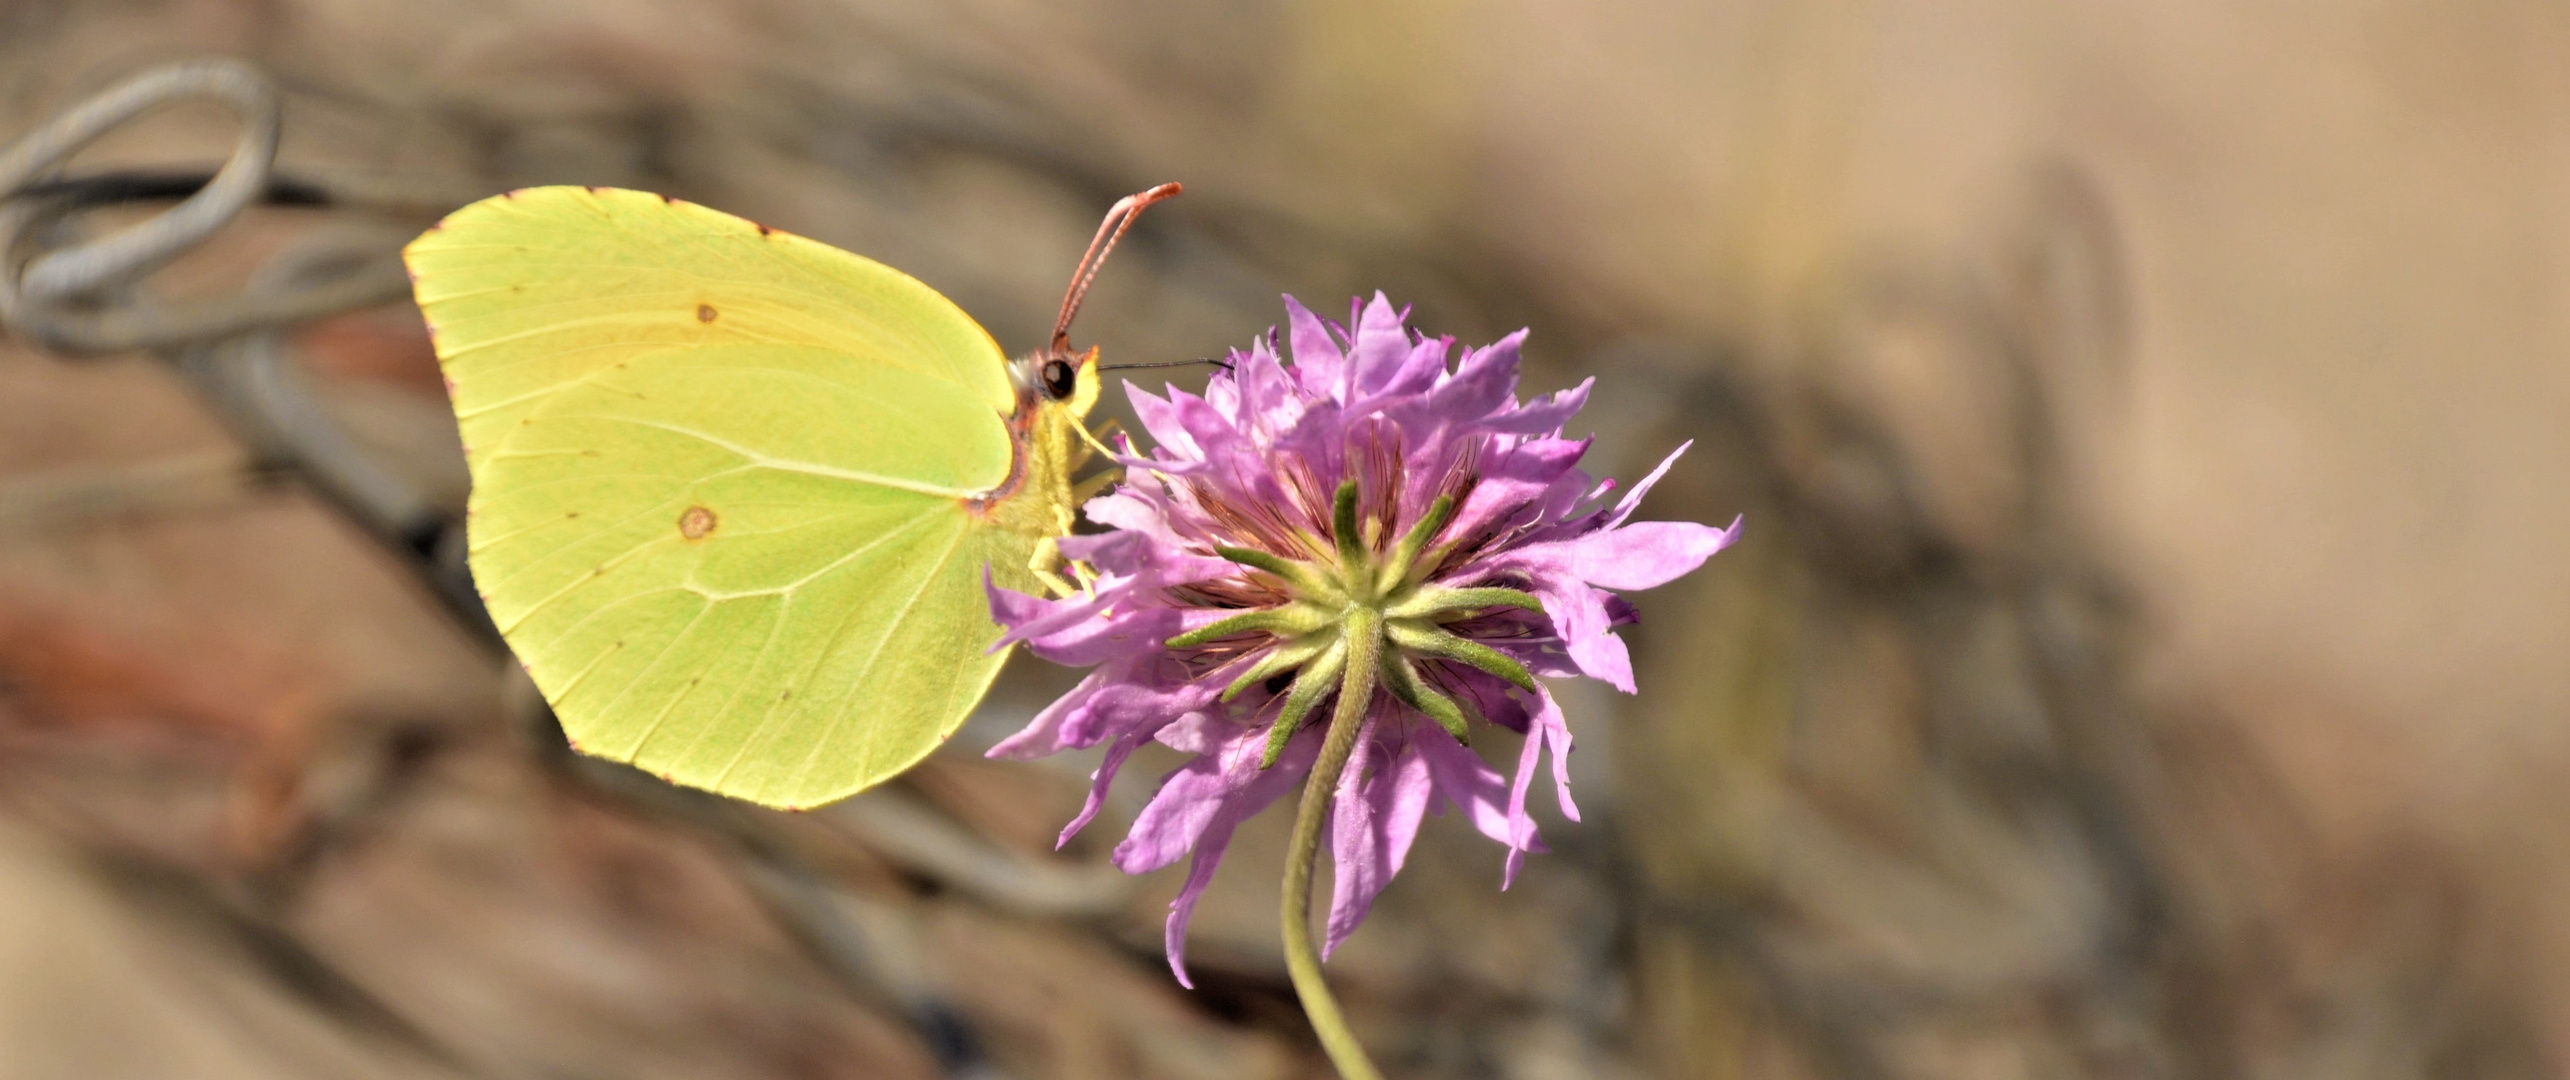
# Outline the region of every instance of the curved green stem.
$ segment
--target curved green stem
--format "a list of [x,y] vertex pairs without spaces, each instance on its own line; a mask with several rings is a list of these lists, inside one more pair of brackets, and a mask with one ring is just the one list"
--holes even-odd
[[1342,771],[1352,754],[1374,691],[1382,639],[1381,615],[1360,607],[1348,611],[1345,637],[1348,653],[1342,686],[1320,756],[1311,771],[1297,813],[1283,885],[1282,928],[1287,963],[1293,985],[1324,1048],[1343,1080],[1382,1080],[1351,1031],[1324,978],[1310,929],[1311,887],[1322,828]]

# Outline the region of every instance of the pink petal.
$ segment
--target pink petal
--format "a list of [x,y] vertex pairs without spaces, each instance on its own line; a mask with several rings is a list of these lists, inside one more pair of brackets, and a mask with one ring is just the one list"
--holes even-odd
[[1179,893],[1172,901],[1164,929],[1164,949],[1176,981],[1183,987],[1194,989],[1185,966],[1185,936],[1194,908],[1211,881],[1238,821],[1250,815],[1227,807],[1210,821],[1196,842],[1187,877]]
[[[1467,666],[1449,664],[1444,667],[1452,688],[1468,699],[1484,719],[1499,727],[1521,734],[1528,730],[1529,716],[1514,687],[1501,679]],[[1548,658],[1521,648],[1508,647],[1508,642],[1498,642],[1502,652],[1512,656],[1540,676],[1547,674],[1545,664]]]
[[1232,379],[1212,379],[1208,381],[1204,393],[1204,398],[1224,420],[1227,424],[1235,428],[1240,427],[1240,380],[1236,377]]
[[1619,502],[1604,527],[1610,529],[1620,526],[1628,519],[1643,497],[1692,445],[1692,439],[1682,443],[1629,491]]
[[1242,387],[1242,414],[1245,426],[1254,439],[1272,440],[1277,434],[1291,428],[1304,412],[1304,406],[1293,379],[1273,355],[1267,353],[1262,342],[1257,354],[1235,367],[1233,380]]
[[1435,419],[1454,426],[1481,421],[1510,402],[1517,384],[1521,345],[1528,333],[1521,329],[1486,347],[1467,350],[1455,373],[1441,380],[1428,397],[1429,408]]
[[1057,836],[1057,849],[1066,844],[1098,815],[1117,774],[1132,752],[1154,735],[1150,730],[1137,730],[1118,737],[1110,746],[1099,767],[1093,772],[1091,788],[1082,808]]
[[1301,384],[1307,391],[1318,392],[1338,384],[1343,370],[1344,356],[1322,321],[1290,295],[1284,298],[1288,313],[1289,339],[1293,363],[1301,377]]
[[[1188,444],[1198,448],[1198,452],[1189,456],[1210,460],[1229,450],[1236,450],[1240,443],[1236,426],[1219,410],[1204,398],[1170,387],[1167,395],[1170,405],[1166,420],[1180,425],[1186,432]],[[1160,437],[1156,429],[1153,434]]]
[[1446,373],[1446,362],[1454,341],[1450,337],[1423,339],[1413,345],[1379,386],[1368,389],[1364,396],[1348,407],[1351,414],[1364,415],[1420,398]]
[[1061,739],[1070,747],[1086,747],[1138,729],[1146,739],[1159,725],[1212,705],[1220,687],[1196,681],[1167,682],[1142,669],[1172,663],[1164,655],[1153,654],[1136,658],[1122,669],[1108,665],[1106,683],[1089,696],[1083,707],[1061,723]]
[[1167,639],[1190,629],[1183,611],[1172,608],[1126,609],[1071,625],[1026,643],[1029,651],[1050,662],[1074,667],[1094,665],[1160,650]]
[[1115,865],[1131,874],[1149,873],[1174,862],[1194,845],[1219,816],[1240,782],[1226,774],[1218,754],[1198,757],[1167,776],[1138,817],[1127,837],[1115,849],[1112,857]]
[[1173,457],[1183,460],[1201,460],[1203,455],[1186,426],[1180,419],[1174,402],[1151,394],[1128,381],[1126,391],[1139,423],[1154,438],[1156,456]]
[[1527,545],[1490,560],[1489,567],[1525,571],[1570,656],[1582,671],[1628,693],[1634,692],[1629,655],[1625,645],[1609,631],[1615,620],[1608,608],[1609,596],[1589,584],[1628,589],[1651,588],[1690,571],[1737,538],[1740,522],[1725,531],[1687,522],[1646,522],[1560,541]]
[[1556,786],[1558,803],[1565,817],[1575,823],[1582,819],[1571,795],[1567,764],[1572,747],[1572,737],[1557,701],[1547,689],[1539,692],[1540,706],[1533,711],[1529,737],[1531,743],[1539,734],[1552,756],[1552,774]]
[[1402,868],[1434,789],[1426,760],[1407,745],[1393,751],[1373,738],[1365,739],[1363,759],[1350,762],[1333,807],[1334,886],[1322,953],[1326,960],[1364,918],[1376,896]]
[[1534,770],[1546,741],[1540,731],[1530,729],[1521,747],[1520,758],[1511,784],[1508,803],[1505,813],[1508,827],[1508,853],[1504,864],[1502,890],[1509,888],[1523,865],[1525,855],[1532,845],[1536,832],[1536,824],[1526,810],[1526,799]]
[[1163,940],[1174,972],[1182,985],[1192,986],[1184,968],[1184,935],[1194,907],[1209,882],[1236,826],[1294,788],[1309,771],[1320,746],[1317,729],[1297,736],[1274,768],[1257,769],[1257,756],[1263,749],[1262,730],[1239,724],[1235,736],[1219,753],[1202,756],[1170,775],[1136,821],[1132,831],[1114,852],[1113,861],[1128,873],[1144,873],[1168,865],[1192,848],[1194,853],[1188,878],[1172,905]]
[[1515,518],[1531,517],[1530,508],[1566,477],[1580,476],[1579,486],[1585,486],[1585,477],[1575,467],[1588,448],[1589,440],[1546,439],[1528,441],[1484,460],[1478,482],[1458,509],[1446,535],[1471,536],[1516,523]]
[[1081,507],[1082,514],[1093,522],[1112,529],[1145,532],[1158,532],[1166,527],[1165,508],[1143,497],[1140,491],[1120,490],[1091,499]]
[[[1629,694],[1635,691],[1629,655],[1622,641],[1610,632],[1610,621],[1604,603],[1605,595],[1554,564],[1550,573],[1537,571],[1533,589],[1570,656],[1581,671]],[[1531,559],[1525,565],[1544,566]]]
[[1573,388],[1539,399],[1511,412],[1505,412],[1484,421],[1483,426],[1495,431],[1529,435],[1556,435],[1565,423],[1583,407],[1595,383],[1593,376]]
[[1276,766],[1262,770],[1257,766],[1264,749],[1264,727],[1224,721],[1225,740],[1217,752],[1201,755],[1167,776],[1113,855],[1114,863],[1129,873],[1144,874],[1175,862],[1209,825],[1220,807],[1250,793],[1260,808],[1290,789],[1308,770],[1320,747],[1319,729],[1311,729],[1294,736]]
[[1133,575],[1145,586],[1156,587],[1205,580],[1235,572],[1231,563],[1215,557],[1196,554],[1171,541],[1142,531],[1120,530],[1115,532],[1062,537],[1057,543],[1059,552],[1067,559],[1087,562],[1109,575]]
[[1006,631],[994,645],[992,651],[1023,641],[1040,639],[1089,619],[1111,606],[1119,598],[1121,590],[1098,590],[1054,601],[1029,596],[989,583],[987,567],[985,589],[996,621],[1007,627]]
[[1738,538],[1739,520],[1726,530],[1689,522],[1646,522],[1630,524],[1571,542],[1570,571],[1585,580],[1605,588],[1635,590],[1656,587],[1693,570]]
[[1350,401],[1381,392],[1400,372],[1413,349],[1404,330],[1402,317],[1380,291],[1365,305],[1357,323],[1349,351],[1350,370],[1344,384],[1349,388],[1341,400]]
[[[1054,606],[1052,601],[995,585],[990,568],[984,565],[984,583],[986,596],[994,623],[1006,628],[1013,628],[1033,622],[1049,614]],[[1006,647],[1008,642],[1004,641],[993,647],[993,651]]]
[[1425,735],[1412,741],[1413,750],[1427,767],[1439,793],[1465,813],[1476,829],[1491,839],[1504,844],[1512,844],[1516,834],[1506,807],[1508,781],[1473,751],[1450,740]]
[[1043,756],[1071,748],[1060,740],[1060,730],[1067,717],[1083,708],[1103,683],[1102,672],[1092,671],[1069,692],[1047,705],[1024,729],[992,746],[985,754],[987,758],[1024,760]]
[[1207,711],[1196,711],[1181,717],[1159,730],[1152,738],[1173,749],[1193,755],[1218,754],[1222,745],[1239,735],[1239,722],[1220,718]]

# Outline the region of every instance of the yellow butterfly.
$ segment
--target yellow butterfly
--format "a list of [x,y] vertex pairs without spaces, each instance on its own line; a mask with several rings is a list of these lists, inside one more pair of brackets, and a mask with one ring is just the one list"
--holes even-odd
[[579,748],[695,786],[773,806],[803,808],[842,798],[907,769],[956,730],[1001,668],[983,577],[1022,591],[1060,583],[1055,548],[1087,492],[1072,479],[1096,443],[1084,422],[1099,393],[1096,350],[1073,351],[1067,329],[1102,262],[1140,210],[1181,190],[1167,183],[1115,203],[1074,273],[1047,348],[1013,360],[959,307],[905,273],[832,247],[663,195],[607,188],[537,187],[487,199],[457,211],[404,249],[417,300],[428,321],[469,456],[469,563],[492,616]]

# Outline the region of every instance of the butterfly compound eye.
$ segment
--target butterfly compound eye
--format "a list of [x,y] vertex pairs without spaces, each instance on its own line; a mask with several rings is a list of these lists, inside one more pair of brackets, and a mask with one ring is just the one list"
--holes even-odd
[[1056,357],[1044,361],[1039,372],[1042,389],[1048,399],[1057,401],[1070,399],[1076,388],[1076,370],[1069,361]]

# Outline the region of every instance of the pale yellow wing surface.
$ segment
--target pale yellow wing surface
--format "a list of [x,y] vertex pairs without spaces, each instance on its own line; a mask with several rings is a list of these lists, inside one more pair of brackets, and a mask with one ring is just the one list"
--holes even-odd
[[845,796],[906,768],[960,725],[1000,666],[980,582],[986,564],[1003,583],[1029,588],[1033,538],[993,526],[964,502],[1007,477],[1013,452],[1004,419],[1013,403],[998,346],[968,316],[925,285],[872,261],[691,204],[615,189],[534,188],[461,209],[405,251],[451,390],[474,479],[469,530],[472,570],[494,618],[581,750],[632,763],[680,782],[777,806],[808,806]]

